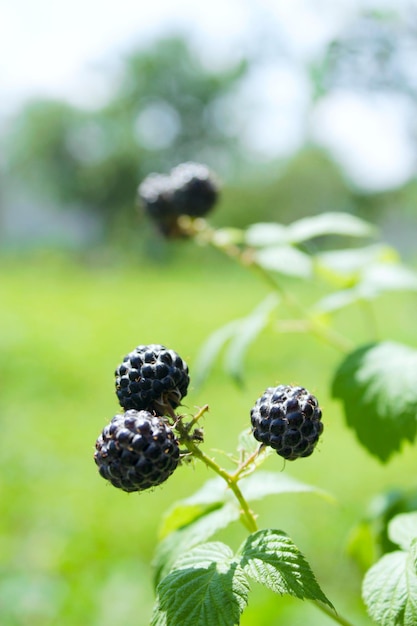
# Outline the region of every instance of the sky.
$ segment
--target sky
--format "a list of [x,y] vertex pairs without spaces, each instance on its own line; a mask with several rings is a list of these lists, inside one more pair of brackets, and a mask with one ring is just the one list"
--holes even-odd
[[213,0],[201,3],[194,0],[109,0],[73,0],[65,2],[61,0],[0,0],[0,115],[8,116],[28,97],[63,97],[83,106],[93,106],[105,100],[109,85],[107,74],[120,55],[139,45],[145,47],[157,37],[170,32],[184,32],[191,41],[197,54],[208,66],[220,69],[233,63],[263,41],[266,25],[269,33],[276,31],[277,39],[285,52],[282,62],[267,62],[252,73],[243,89],[253,114],[245,127],[243,140],[261,159],[289,155],[298,149],[304,140],[306,126],[316,142],[326,147],[340,163],[354,184],[370,191],[398,186],[413,174],[417,156],[408,134],[409,119],[414,113],[406,102],[385,95],[365,99],[357,94],[339,92],[322,101],[313,115],[307,119],[310,98],[309,85],[303,70],[303,62],[319,54],[327,42],[347,24],[359,7],[382,9],[409,4],[406,0],[239,0]]

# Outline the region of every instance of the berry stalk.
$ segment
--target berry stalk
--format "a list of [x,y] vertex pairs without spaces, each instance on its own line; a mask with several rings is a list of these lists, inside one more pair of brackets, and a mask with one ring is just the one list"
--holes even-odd
[[255,514],[250,508],[248,503],[244,497],[237,483],[240,477],[240,472],[235,474],[231,474],[217,464],[215,460],[211,458],[203,452],[193,440],[189,433],[189,429],[182,422],[180,418],[176,423],[175,428],[179,433],[181,443],[185,445],[190,453],[196,458],[203,462],[205,465],[211,469],[225,481],[237,499],[241,507],[241,519],[246,528],[252,533],[258,530]]
[[292,310],[297,317],[301,317],[305,322],[305,332],[310,332],[320,340],[330,345],[339,351],[346,353],[350,352],[354,347],[350,340],[339,333],[334,329],[329,327],[322,323],[313,316],[306,314],[303,307],[293,295],[287,292],[277,280],[257,262],[250,250],[242,250],[239,246],[229,242],[225,242],[221,237],[217,236],[217,231],[213,228],[209,226],[205,220],[199,220],[197,224],[190,220],[181,222],[181,227],[187,231],[187,235],[195,238],[214,247],[236,261],[245,268],[249,268],[255,272],[274,292],[278,294],[289,309]]

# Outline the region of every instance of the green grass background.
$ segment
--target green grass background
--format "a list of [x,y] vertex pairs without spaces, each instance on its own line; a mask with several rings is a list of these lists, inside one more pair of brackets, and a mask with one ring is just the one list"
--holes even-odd
[[[208,334],[224,323],[249,312],[268,291],[255,277],[202,250],[200,255],[174,257],[170,263],[150,265],[134,260],[123,262],[104,256],[88,263],[53,252],[2,258],[0,272],[0,622],[1,626],[147,626],[154,603],[151,562],[163,513],[178,499],[189,495],[211,477],[206,467],[196,464],[179,468],[166,484],[146,494],[124,494],[100,479],[93,461],[94,440],[118,409],[114,391],[114,369],[124,355],[140,343],[162,343],[178,351],[189,364],[192,379],[197,353]],[[260,526],[284,529],[307,557],[321,585],[338,610],[357,625],[370,624],[359,597],[361,573],[346,553],[346,542],[354,524],[364,515],[370,496],[392,486],[415,486],[415,446],[408,445],[384,467],[361,448],[345,425],[339,405],[329,397],[329,380],[342,355],[304,335],[280,335],[265,332],[249,350],[246,365],[246,386],[240,389],[224,376],[220,363],[201,390],[191,386],[183,410],[190,413],[207,402],[211,409],[204,419],[206,452],[215,449],[234,451],[238,434],[249,424],[250,407],[267,386],[283,382],[303,385],[318,396],[323,409],[325,432],[313,457],[286,465],[276,456],[267,459],[265,469],[281,471],[333,493],[337,505],[311,494],[271,497],[256,506]],[[323,626],[333,623],[310,603],[278,597],[254,584],[248,608],[242,616],[242,626],[306,625]],[[380,299],[374,306],[380,336],[416,345],[414,296],[396,296]],[[338,326],[358,343],[369,340],[369,328],[355,309],[338,316]],[[236,548],[245,537],[245,529],[236,524],[218,536]],[[302,289],[299,295],[309,301],[313,293]],[[223,462],[221,452],[212,453]]]

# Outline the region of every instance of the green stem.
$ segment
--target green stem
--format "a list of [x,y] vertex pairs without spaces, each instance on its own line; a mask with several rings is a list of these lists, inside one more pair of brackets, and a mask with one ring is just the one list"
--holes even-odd
[[[275,290],[289,309],[293,311],[296,315],[306,320],[307,327],[314,336],[335,348],[343,352],[348,352],[352,350],[353,346],[350,341],[333,329],[325,325],[310,315],[306,315],[303,307],[294,296],[286,291],[279,282],[274,279],[268,272],[253,259],[252,259],[249,266],[253,268],[270,287]],[[244,262],[245,266],[249,264]]]
[[305,309],[292,294],[288,293],[276,279],[255,260],[251,250],[241,250],[238,246],[231,244],[219,244],[215,237],[216,231],[206,224],[200,232],[200,236],[204,232],[204,240],[208,243],[228,256],[236,260],[244,267],[246,267],[257,273],[266,284],[281,297],[283,301],[289,309],[293,311],[295,315],[306,321],[307,327],[314,336],[343,353],[350,352],[354,346],[348,339],[333,329],[322,323],[314,317],[310,315],[305,316]]
[[207,404],[202,407],[201,408],[189,423],[187,424],[186,429],[188,433],[190,433],[193,427],[197,424],[200,419],[209,409],[209,405]]
[[[231,476],[233,481],[237,482],[239,480],[244,476],[245,476],[255,470],[255,462],[258,457],[266,448],[263,444],[259,444],[261,445],[249,456],[242,462],[236,470]],[[253,463],[253,467],[249,471],[248,469]]]
[[237,483],[237,479],[232,475],[222,468],[211,458],[203,452],[189,436],[188,428],[182,423],[180,418],[176,424],[176,428],[181,436],[181,441],[196,459],[197,458],[216,473],[223,478],[237,499],[241,507],[242,521],[248,530],[252,533],[258,530],[255,516],[248,503],[244,497]]

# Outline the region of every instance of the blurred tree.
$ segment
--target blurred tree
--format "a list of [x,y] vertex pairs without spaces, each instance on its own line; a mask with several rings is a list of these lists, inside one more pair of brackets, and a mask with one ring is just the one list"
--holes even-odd
[[9,165],[9,176],[34,193],[38,199],[51,199],[58,205],[81,208],[95,212],[109,234],[117,231],[117,225],[132,219],[137,187],[141,179],[151,171],[166,171],[182,160],[203,160],[210,165],[233,152],[236,140],[225,128],[214,122],[216,107],[245,73],[245,63],[239,63],[228,71],[212,73],[197,60],[185,42],[179,38],[157,41],[150,49],[133,53],[123,60],[114,82],[114,92],[104,107],[93,111],[82,110],[61,101],[32,101],[21,111],[8,133]]
[[[330,154],[306,142],[296,154],[257,160],[246,142],[244,150],[240,134],[245,124],[245,115],[251,115],[250,107],[239,101],[240,87],[247,76],[249,67],[282,61],[282,51],[271,47],[268,58],[252,58],[223,71],[209,71],[183,39],[171,38],[158,41],[149,48],[134,51],[118,62],[111,83],[113,90],[105,105],[95,110],[83,110],[61,101],[37,101],[29,103],[10,125],[7,137],[8,168],[7,180],[32,195],[36,204],[48,201],[57,206],[85,211],[96,218],[107,238],[115,239],[123,228],[123,241],[135,221],[136,190],[140,181],[152,171],[166,172],[182,160],[199,160],[211,166],[229,186],[222,196],[221,210],[212,214],[217,224],[243,226],[255,221],[277,220],[283,222],[327,210],[349,210],[378,221],[388,212],[415,214],[416,186],[411,180],[407,186],[376,194],[354,189]],[[312,92],[311,111],[321,98],[338,89],[369,91],[383,90],[404,95],[415,106],[417,87],[412,59],[417,47],[415,22],[394,11],[385,14],[369,13],[358,15],[308,67]],[[254,97],[264,98],[271,86],[266,80]],[[152,240],[147,251],[156,249],[156,240]],[[151,234],[143,222],[144,233]]]
[[[371,10],[362,10],[346,23],[324,50],[322,55],[310,64],[310,78],[313,89],[313,106],[323,98],[338,91],[354,93],[365,99],[375,94],[390,98],[400,104],[398,111],[407,130],[407,138],[416,146],[417,142],[416,108],[417,96],[417,74],[415,68],[415,60],[417,52],[417,26],[415,9],[410,2]],[[405,183],[384,191],[368,192],[347,185],[348,200],[354,211],[378,223],[387,221],[391,229],[391,218],[396,217],[397,226],[400,214],[406,220],[402,239],[407,238],[410,221],[414,219],[414,229],[416,224],[417,184],[416,178],[412,175]],[[401,241],[395,241],[396,246],[401,246]]]
[[320,63],[313,65],[313,74],[317,98],[334,89],[343,88],[364,91],[390,91],[404,94],[414,99],[417,94],[417,78],[413,61],[417,52],[417,25],[415,17],[415,10],[410,5],[401,11],[394,8],[386,11],[366,11],[359,14],[348,24],[328,46]]

